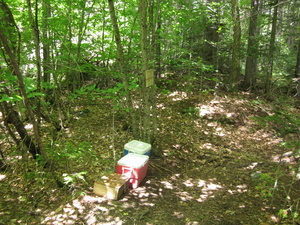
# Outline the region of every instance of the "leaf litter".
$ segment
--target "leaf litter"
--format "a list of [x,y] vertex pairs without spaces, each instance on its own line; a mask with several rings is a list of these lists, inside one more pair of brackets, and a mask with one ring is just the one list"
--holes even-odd
[[[47,145],[50,156],[58,163],[57,174],[64,182],[69,183],[68,187],[57,188],[55,181],[47,172],[40,169],[30,157],[26,158],[6,152],[8,168],[0,174],[1,183],[0,224],[213,224],[286,224],[299,224],[300,181],[294,176],[298,164],[298,155],[293,155],[293,150],[282,144],[288,141],[299,141],[299,132],[280,134],[277,129],[284,129],[272,121],[262,122],[254,118],[269,118],[278,111],[278,106],[244,93],[228,96],[218,96],[211,94],[187,95],[181,91],[158,96],[158,112],[159,134],[154,147],[163,153],[161,157],[152,156],[147,176],[139,188],[131,190],[119,201],[111,201],[93,194],[93,182],[103,175],[114,172],[115,162],[122,157],[124,144],[133,139],[126,113],[115,109],[103,99],[96,100],[91,104],[76,105],[76,110],[83,113],[76,113],[66,129],[62,131],[57,140]],[[299,109],[292,107],[289,112],[299,119]],[[292,153],[284,155],[287,151]]]

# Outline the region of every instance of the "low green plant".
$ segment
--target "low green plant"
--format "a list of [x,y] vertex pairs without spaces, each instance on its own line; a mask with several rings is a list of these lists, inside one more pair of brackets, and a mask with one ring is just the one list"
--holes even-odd
[[69,97],[69,98],[73,100],[73,99],[77,99],[81,97],[84,97],[86,99],[94,100],[95,98],[100,96],[102,94],[102,90],[101,90],[95,86],[97,85],[95,83],[94,85],[85,87],[83,85],[80,89],[76,89],[75,92],[70,94]]
[[95,157],[93,154],[91,142],[84,142],[76,143],[68,142],[64,144],[60,143],[57,143],[53,145],[52,146],[48,145],[48,152],[49,156],[55,160],[60,161],[72,160],[74,162],[83,162],[85,157]]
[[185,114],[186,114],[190,116],[195,116],[199,115],[199,109],[196,107],[188,107],[190,108],[182,109],[182,113]]
[[[277,213],[280,218],[280,221],[284,223],[282,224],[299,224],[300,220],[300,218],[299,199],[293,203],[291,205],[290,197],[288,197],[287,200],[290,204],[286,205],[289,207],[285,207],[281,209],[279,209],[278,213]],[[286,221],[288,223],[285,223]],[[284,220],[285,222],[283,222]]]
[[269,115],[265,117],[252,117],[256,122],[259,126],[273,128],[277,133],[281,135],[285,135],[289,133],[300,133],[300,128],[299,130],[300,124],[300,120],[298,116],[290,114],[288,111],[278,111],[273,115]]
[[260,175],[258,179],[257,180],[256,190],[259,190],[263,197],[269,198],[273,196],[274,189],[276,188],[276,183],[277,183],[276,179],[273,178],[270,174],[266,173],[260,173]]
[[78,182],[82,182],[87,183],[85,179],[84,175],[87,174],[87,171],[84,171],[82,172],[75,173],[71,174],[65,173],[61,176],[63,176],[64,184],[68,185]]
[[[24,97],[20,96],[18,91],[19,87],[16,76],[14,76],[10,73],[2,73],[1,76],[4,82],[0,84],[7,89],[11,90],[9,94],[2,94],[0,99],[0,103],[5,101],[14,103],[22,100],[23,98]],[[28,98],[32,98],[36,96],[44,96],[44,94],[40,92],[37,91],[37,85],[35,80],[31,78],[27,77],[24,77],[23,79],[27,96]]]

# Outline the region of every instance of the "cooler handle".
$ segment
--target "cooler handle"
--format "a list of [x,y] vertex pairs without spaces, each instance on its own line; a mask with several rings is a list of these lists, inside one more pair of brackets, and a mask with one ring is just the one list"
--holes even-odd
[[[133,167],[132,167],[129,169],[125,167],[122,167],[122,174],[126,175],[127,177],[127,173],[129,177],[131,177],[133,172]],[[129,170],[128,171],[126,174],[125,170]]]

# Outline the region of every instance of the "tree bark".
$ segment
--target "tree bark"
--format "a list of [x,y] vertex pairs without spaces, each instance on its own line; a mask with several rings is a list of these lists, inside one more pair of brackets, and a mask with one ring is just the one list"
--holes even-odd
[[[17,63],[19,63],[20,59],[20,55],[21,35],[19,29],[15,21],[10,9],[6,3],[2,0],[0,2],[0,8],[2,12],[0,15],[0,29],[2,29],[6,31],[7,38],[12,51],[15,56]],[[4,54],[3,56],[9,67],[11,67],[11,63],[9,62],[9,58],[7,59]]]
[[[152,67],[154,70],[154,85],[153,85],[147,88],[149,88],[149,98],[151,119],[152,131],[150,137],[150,142],[152,146],[154,146],[156,139],[158,130],[157,115],[157,109],[156,104],[157,106],[156,97],[156,90],[155,79],[160,76],[160,53],[161,55],[160,48],[160,31],[161,27],[160,10],[160,4],[161,4],[160,0],[156,1],[152,0],[153,1],[150,1],[149,19],[150,27],[150,35],[151,39],[150,48],[150,61],[154,61],[153,65],[152,63]],[[154,151],[155,155],[160,155],[160,152]]]
[[300,38],[298,42],[298,47],[297,58],[295,72],[294,77],[295,75],[296,88],[297,92],[297,96],[300,100]]
[[43,147],[42,141],[40,135],[39,129],[32,110],[28,99],[24,83],[21,72],[19,68],[19,66],[10,48],[6,38],[1,28],[0,30],[0,39],[2,43],[6,53],[8,56],[12,65],[13,71],[16,76],[17,76],[20,90],[21,93],[23,98],[23,102],[33,126],[33,128],[35,139],[37,143],[38,148],[47,166],[51,166],[51,162],[46,153]]
[[298,43],[297,57],[295,71],[295,75],[294,73],[295,78],[300,78],[300,37]]
[[126,95],[127,107],[129,110],[130,115],[131,119],[131,124],[134,138],[138,138],[138,129],[136,117],[132,102],[131,96],[129,88],[129,82],[128,71],[125,60],[124,55],[123,46],[122,46],[120,34],[116,15],[115,14],[114,4],[113,0],[108,0],[110,15],[114,31],[114,35],[117,47],[118,56],[118,60],[120,65],[121,72],[122,74],[124,87]]
[[268,60],[268,65],[266,77],[265,86],[265,90],[268,94],[269,90],[270,92],[272,79],[273,70],[273,66],[275,47],[275,42],[277,27],[278,9],[278,0],[274,0],[274,6],[272,19],[272,23],[271,34],[269,51],[268,56],[269,62]]
[[42,34],[43,56],[43,81],[49,83],[50,83],[51,77],[50,68],[50,32],[48,28],[49,28],[49,20],[51,16],[51,11],[50,4],[51,4],[49,0],[44,0],[42,3],[43,12],[42,29]]
[[[41,70],[41,60],[40,51],[41,53],[40,44],[40,36],[38,22],[38,4],[37,0],[36,0],[35,5],[35,15],[33,15],[31,3],[31,0],[27,0],[28,12],[29,20],[31,27],[34,39],[35,49],[36,62],[37,74],[37,92],[41,92],[41,79],[42,75]],[[37,124],[40,124],[41,116],[41,105],[40,100],[41,99],[37,98]]]
[[251,3],[251,11],[248,35],[248,40],[247,53],[245,70],[244,87],[246,89],[250,90],[254,87],[256,83],[257,71],[258,46],[258,43],[256,39],[257,31],[257,22],[258,14],[259,0],[252,0]]
[[[28,134],[26,129],[18,114],[13,108],[11,104],[4,102],[2,104],[3,107],[0,108],[3,108],[5,111],[6,117],[4,121],[5,122],[5,126],[8,126],[9,123],[13,124],[17,131],[22,141],[21,142],[22,143],[24,144],[35,160],[36,159],[39,157],[37,156],[42,154],[41,153],[40,149],[36,146],[31,138]],[[19,145],[20,143],[18,140],[15,140]],[[16,138],[14,137],[13,137],[14,139]]]
[[141,86],[141,90],[143,102],[143,125],[142,140],[149,143],[150,139],[151,121],[150,116],[149,90],[146,86],[145,78],[146,76],[146,72],[149,68],[148,61],[148,51],[147,30],[147,8],[146,1],[144,0],[140,0],[139,3],[139,10],[141,23],[140,26],[141,31],[140,40],[141,44],[142,62],[142,71],[140,79]]
[[240,77],[240,57],[241,37],[241,27],[240,23],[239,4],[239,0],[231,0],[232,12],[234,26],[233,24],[233,42],[232,53],[231,66],[230,83],[229,83],[231,91],[236,91],[238,86],[238,84]]

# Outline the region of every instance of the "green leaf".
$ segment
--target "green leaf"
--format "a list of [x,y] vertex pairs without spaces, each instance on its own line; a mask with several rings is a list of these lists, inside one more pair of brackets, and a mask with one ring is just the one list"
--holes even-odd
[[4,101],[9,102],[14,102],[19,101],[23,99],[21,96],[17,95],[8,96],[7,94],[3,94],[1,100],[0,98],[0,102],[6,102]]
[[12,98],[5,94],[3,95],[2,96],[2,97],[0,101],[1,102],[7,101],[8,103],[11,99],[12,101]]
[[32,92],[28,94],[27,97],[30,98],[37,96],[44,96],[44,94],[39,92]]

